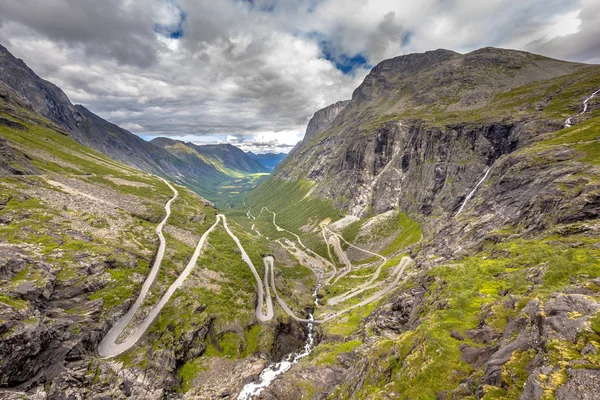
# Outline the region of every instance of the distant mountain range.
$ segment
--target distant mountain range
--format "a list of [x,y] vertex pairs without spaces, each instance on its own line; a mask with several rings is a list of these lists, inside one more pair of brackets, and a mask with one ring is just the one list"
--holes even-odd
[[274,153],[256,154],[252,152],[245,153],[252,159],[259,162],[264,166],[270,171],[275,170],[276,166],[285,158],[287,154],[283,153]]
[[187,163],[194,164],[211,165],[218,173],[224,173],[230,176],[239,173],[262,173],[267,172],[267,168],[260,163],[252,159],[244,152],[240,149],[230,144],[200,145],[168,138],[161,137],[150,140],[150,143],[165,150],[178,159],[183,160]]
[[270,172],[271,168],[265,166],[249,157],[241,150],[229,144],[200,146],[164,138],[158,138],[148,142],[128,131],[103,119],[80,105],[73,105],[63,91],[55,85],[41,78],[20,59],[16,58],[4,47],[0,45],[0,96],[8,100],[7,104],[23,107],[51,120],[54,127],[77,141],[114,159],[135,168],[167,178],[191,188],[208,199],[218,203],[222,194],[218,186],[235,178],[242,178],[250,174]]

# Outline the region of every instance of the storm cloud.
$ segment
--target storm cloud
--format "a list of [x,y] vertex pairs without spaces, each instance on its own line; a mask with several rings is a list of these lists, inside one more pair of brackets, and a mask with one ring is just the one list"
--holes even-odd
[[533,0],[517,2],[506,0],[418,0],[391,2],[387,0],[219,0],[20,0],[0,2],[0,42],[43,77],[59,85],[75,103],[80,103],[102,116],[144,137],[167,136],[201,143],[230,142],[249,150],[264,151],[288,149],[301,138],[309,118],[315,111],[333,102],[349,98],[371,67],[384,59],[402,54],[442,48],[463,52],[486,46],[517,48],[575,61],[600,62],[600,4],[594,0]]

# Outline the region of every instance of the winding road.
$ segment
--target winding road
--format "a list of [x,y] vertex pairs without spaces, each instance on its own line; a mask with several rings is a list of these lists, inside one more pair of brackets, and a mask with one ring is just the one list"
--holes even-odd
[[[328,300],[327,304],[331,306],[336,305],[356,296],[368,290],[377,288],[382,286],[389,282],[384,288],[358,303],[328,315],[324,318],[318,319],[309,319],[298,317],[278,294],[274,277],[274,258],[270,256],[265,258],[265,268],[269,268],[271,277],[270,281],[273,293],[283,311],[296,321],[308,323],[324,323],[340,316],[345,313],[373,302],[377,300],[390,291],[398,284],[403,274],[405,269],[413,260],[408,256],[404,256],[392,273],[385,281],[374,283],[378,278],[383,267],[388,262],[388,258],[381,255],[356,246],[346,241],[341,235],[328,229],[325,225],[321,225],[323,236],[329,247],[329,242],[324,232],[331,234],[330,238],[335,237],[334,244],[334,248],[338,255],[347,265],[347,270],[350,271],[352,266],[347,256],[341,247],[340,240],[350,246],[368,254],[380,258],[382,261],[378,266],[376,270],[368,281],[338,296],[332,298]],[[337,282],[335,265],[326,261],[319,255],[304,246],[298,235],[283,228],[276,224],[276,213],[263,206],[259,215],[260,216],[264,210],[273,214],[272,222],[278,231],[284,231],[294,236],[299,244],[316,258],[320,261],[324,261],[333,268],[334,272],[330,279],[335,278],[334,284]],[[316,274],[323,269],[314,268],[314,263],[310,261],[308,254],[304,253],[303,257],[308,261],[311,268]],[[299,248],[294,249],[300,252]]]
[[[165,204],[166,217],[157,226],[156,231],[160,242],[155,261],[151,270],[143,285],[139,295],[132,307],[108,332],[99,344],[98,351],[99,355],[105,358],[111,358],[123,353],[135,345],[144,334],[176,291],[187,278],[196,264],[208,236],[221,221],[226,231],[233,239],[240,250],[243,260],[250,268],[257,282],[258,303],[256,309],[256,316],[259,321],[270,321],[273,317],[273,307],[267,277],[267,264],[265,260],[265,270],[264,285],[266,292],[266,298],[264,300],[263,284],[252,262],[237,237],[228,227],[226,217],[219,213],[215,222],[202,236],[197,245],[192,257],[183,271],[167,290],[156,305],[152,308],[144,320],[134,329],[126,340],[122,341],[118,340],[137,312],[147,295],[160,269],[166,247],[166,243],[162,231],[171,213],[170,205],[178,197],[178,192],[170,183],[163,179],[175,195]],[[266,299],[266,314],[262,310]]]
[[[99,344],[98,352],[101,357],[108,358],[114,357],[125,352],[135,345],[149,328],[176,291],[185,281],[195,266],[210,233],[221,223],[240,251],[242,260],[248,265],[256,281],[257,292],[256,317],[261,322],[273,320],[274,313],[271,290],[282,310],[296,321],[307,323],[324,323],[358,307],[363,306],[377,300],[396,286],[400,280],[405,268],[413,260],[404,256],[388,280],[394,279],[388,286],[359,303],[328,315],[323,319],[303,318],[298,317],[278,294],[275,282],[275,259],[271,256],[263,257],[264,275],[262,279],[240,241],[227,224],[226,215],[218,214],[215,222],[201,237],[190,260],[185,268],[139,325],[134,328],[126,339],[119,341],[120,337],[131,322],[145,299],[160,270],[166,248],[166,242],[162,231],[171,214],[171,204],[178,196],[177,190],[167,181],[161,178],[173,192],[173,196],[165,205],[165,218],[157,225],[156,232],[159,238],[159,245],[154,263],[135,302],[125,315],[110,329]],[[330,299],[330,305],[334,305],[353,297],[366,290],[382,286],[386,281],[373,284],[378,277],[381,269],[388,259],[378,254],[357,247],[349,243],[340,235],[322,226],[324,239],[326,230],[331,236],[335,250],[347,266],[343,276],[352,269],[352,265],[340,246],[340,240],[351,246],[382,259],[381,263],[369,281],[335,298]],[[330,268],[332,272],[326,284],[337,275],[336,266],[305,246],[298,235],[278,226],[276,222],[276,214],[265,207],[260,212],[267,211],[273,214],[272,222],[278,231],[284,231],[294,236],[304,251],[294,246],[296,251],[301,252],[319,278],[319,284],[314,296],[321,284],[325,268]],[[248,218],[257,219],[248,211]],[[314,304],[318,305],[318,297]]]
[[143,285],[139,295],[135,302],[128,312],[111,328],[100,343],[98,350],[99,354],[104,357],[113,357],[124,352],[133,346],[143,334],[145,330],[138,329],[132,333],[130,337],[124,342],[117,344],[117,339],[128,325],[141,305],[156,277],[160,268],[166,247],[166,242],[162,230],[168,219],[171,213],[171,204],[178,196],[178,192],[169,182],[160,177],[173,192],[175,194],[165,205],[166,216],[159,224],[155,230],[159,238],[159,246],[154,263],[150,272]]

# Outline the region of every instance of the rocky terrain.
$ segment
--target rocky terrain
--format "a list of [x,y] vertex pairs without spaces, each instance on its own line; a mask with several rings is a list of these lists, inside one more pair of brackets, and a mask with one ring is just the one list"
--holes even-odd
[[[600,87],[600,67],[569,63],[521,52],[487,48],[463,55],[443,50],[399,57],[377,65],[341,111],[315,113],[312,129],[269,180],[249,196],[249,206],[265,204],[290,221],[282,226],[307,232],[309,238],[317,220],[343,217],[335,226],[346,238],[394,254],[394,243],[405,241],[402,234],[413,230],[410,220],[422,227],[422,239],[411,251],[417,265],[397,292],[340,335],[339,323],[323,324],[324,336],[312,355],[265,391],[260,398],[353,398],[494,399],[593,398],[597,389],[598,349],[600,345],[598,307],[600,186],[598,140],[600,132],[600,99],[591,99],[587,111],[572,128],[565,129],[565,119],[582,111],[583,101]],[[307,202],[305,212],[295,200],[289,207],[279,199],[283,194]]]

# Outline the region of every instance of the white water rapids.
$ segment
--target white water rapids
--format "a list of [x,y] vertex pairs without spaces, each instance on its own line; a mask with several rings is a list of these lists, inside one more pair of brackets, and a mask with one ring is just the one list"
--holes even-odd
[[[301,353],[291,353],[285,356],[283,360],[279,362],[273,363],[264,369],[261,373],[257,382],[252,382],[245,385],[236,400],[250,400],[257,396],[275,380],[279,376],[285,373],[295,364],[303,358],[309,355],[314,347],[314,334],[313,336],[314,318],[313,313],[309,313],[309,321],[307,324],[307,340],[304,349]],[[318,292],[321,288],[323,277],[322,272],[319,277],[318,283],[313,293],[315,309],[319,304],[318,299]]]

